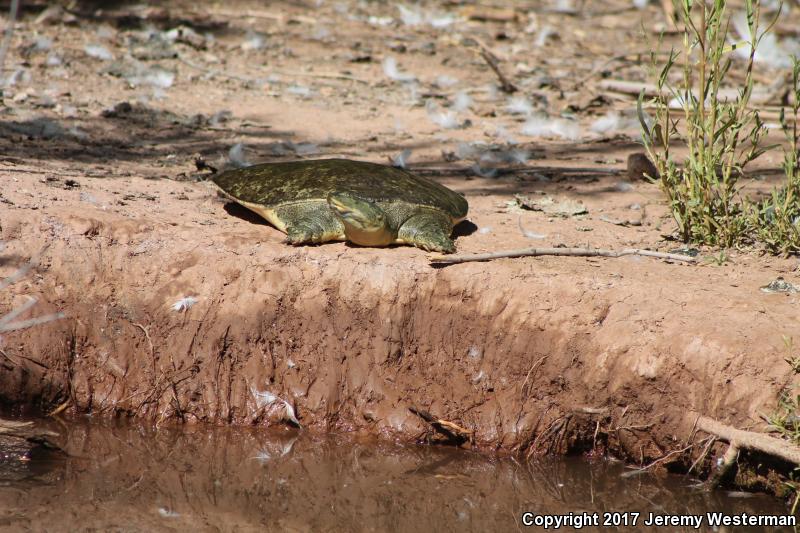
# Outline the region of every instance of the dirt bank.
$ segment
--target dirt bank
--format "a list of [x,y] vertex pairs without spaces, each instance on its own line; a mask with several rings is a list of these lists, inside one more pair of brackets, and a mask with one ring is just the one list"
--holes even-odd
[[[664,15],[655,3],[640,13],[627,1],[606,12],[564,13],[520,9],[487,17],[454,11],[449,27],[410,23],[393,5],[319,4],[312,13],[293,4],[233,2],[227,11],[177,2],[166,8],[121,5],[114,9],[43,16],[39,7],[22,14],[7,62],[16,80],[6,91],[0,126],[0,184],[0,277],[9,274],[46,246],[39,267],[0,295],[0,314],[35,296],[40,301],[24,318],[62,310],[66,319],[3,335],[0,386],[2,401],[108,414],[244,424],[286,423],[287,410],[269,394],[287,400],[302,426],[417,438],[426,426],[407,409],[413,405],[474,431],[476,445],[484,449],[555,451],[598,446],[644,463],[685,447],[697,413],[757,431],[791,377],[782,336],[797,336],[797,296],[759,291],[779,275],[797,284],[796,260],[700,250],[700,265],[688,266],[647,259],[528,258],[432,268],[425,253],[413,248],[361,249],[340,244],[295,248],[282,244],[282,234],[223,201],[197,174],[196,153],[214,166],[315,157],[347,157],[382,162],[409,149],[409,167],[466,194],[471,220],[456,243],[461,253],[541,245],[671,250],[679,245],[664,239],[674,228],[655,185],[624,181],[626,156],[636,150],[635,96],[607,92],[600,82],[607,77],[642,81],[646,55],[616,56],[620,50],[649,50],[640,22],[663,29]],[[519,89],[513,96],[497,90],[497,76],[476,51],[476,37],[491,47]],[[515,208],[515,195],[570,202],[565,217]],[[761,161],[759,187],[774,184],[779,155]],[[176,37],[176,27],[194,27],[199,37]],[[186,310],[172,310],[177,301],[190,296],[197,302]],[[772,81],[776,72],[759,65],[759,80]]]
[[[6,402],[40,401],[52,407],[70,398],[72,408],[96,412],[251,424],[281,417],[283,410],[263,406],[263,390],[289,401],[303,426],[416,436],[425,428],[407,408],[414,404],[475,431],[476,442],[483,447],[511,449],[526,446],[558,419],[582,407],[608,409],[603,426],[645,426],[646,431],[624,432],[619,445],[632,456],[657,457],[689,437],[693,413],[702,413],[744,427],[759,426],[759,413],[770,413],[790,375],[781,338],[795,323],[797,296],[762,293],[758,288],[780,271],[780,260],[765,264],[745,255],[724,266],[687,266],[646,259],[529,258],[431,268],[424,252],[413,248],[365,249],[339,244],[294,248],[283,244],[280,232],[254,221],[218,197],[210,184],[142,180],[82,180],[80,187],[65,191],[22,171],[0,212],[3,239],[7,244],[3,273],[9,272],[36,250],[47,247],[36,273],[17,284],[4,296],[4,309],[21,302],[23,293],[40,298],[36,313],[62,310],[67,319],[4,336],[5,361],[0,383]],[[525,245],[519,232],[500,233],[517,215],[498,208],[496,196],[472,197],[472,219],[479,227],[499,229],[458,238],[461,252]],[[184,296],[198,300],[189,310],[177,311],[171,307]],[[147,191],[158,189],[157,200],[141,199]],[[582,415],[575,422],[595,424]]]

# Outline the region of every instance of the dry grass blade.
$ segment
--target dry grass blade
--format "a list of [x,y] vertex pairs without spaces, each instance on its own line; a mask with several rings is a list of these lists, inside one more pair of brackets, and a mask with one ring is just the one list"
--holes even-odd
[[[24,329],[63,318],[66,316],[63,312],[57,312],[30,319],[14,322],[19,316],[30,309],[37,303],[38,299],[28,296],[29,300],[20,306],[12,310],[3,316],[0,316],[0,333],[9,332]],[[14,284],[24,277],[32,269],[37,266],[42,255],[48,247],[44,247],[25,264],[9,276],[0,281],[0,291]]]
[[66,317],[65,313],[61,312],[58,312],[14,323],[0,323],[0,333],[2,333],[25,329],[38,325],[61,319]]
[[28,262],[12,274],[0,281],[0,291],[14,284],[27,275],[30,270],[38,266],[40,258],[47,248],[46,246],[40,250],[40,251],[30,258]]

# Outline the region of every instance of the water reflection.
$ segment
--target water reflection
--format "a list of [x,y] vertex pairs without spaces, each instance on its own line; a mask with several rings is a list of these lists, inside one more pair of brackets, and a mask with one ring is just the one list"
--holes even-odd
[[[709,511],[786,514],[783,503],[765,496],[736,497],[724,492],[706,493],[690,489],[690,479],[644,475],[623,479],[624,466],[606,460],[590,464],[578,459],[550,459],[524,465],[510,459],[488,458],[471,452],[442,448],[359,441],[343,437],[320,438],[297,431],[196,427],[159,428],[127,423],[73,423],[62,429],[71,457],[39,456],[22,461],[12,452],[0,457],[0,530],[16,531],[22,529],[61,531],[81,529],[140,531],[164,530],[229,531],[513,531],[524,529],[520,522],[521,512],[549,513],[631,511],[697,515]],[[641,525],[619,531],[649,531]],[[616,528],[588,528],[582,531],[612,531]]]

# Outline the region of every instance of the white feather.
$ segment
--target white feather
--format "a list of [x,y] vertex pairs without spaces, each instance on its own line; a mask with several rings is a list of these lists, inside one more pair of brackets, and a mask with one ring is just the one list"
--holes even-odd
[[453,103],[450,108],[454,111],[458,113],[466,111],[469,109],[472,103],[472,99],[466,91],[459,91],[455,96]]
[[536,39],[534,43],[536,47],[541,47],[545,45],[550,38],[557,35],[557,32],[553,28],[549,26],[545,26],[540,30]]
[[179,312],[184,311],[189,309],[199,301],[196,298],[191,296],[182,297],[171,306],[172,310]]
[[533,111],[533,107],[528,99],[524,97],[511,97],[506,106],[506,110],[511,114],[530,115]]
[[[754,61],[765,64],[773,68],[782,69],[791,67],[791,55],[800,55],[800,43],[791,39],[785,39],[782,43],[778,41],[775,33],[765,33],[762,27],[754,57]],[[751,38],[747,21],[747,17],[745,11],[740,11],[732,16],[731,21],[737,33],[742,40],[750,42]],[[748,59],[751,52],[751,46],[746,43],[739,43],[744,45],[736,46],[735,53],[744,59]]]
[[96,59],[105,60],[109,60],[113,59],[113,54],[105,47],[101,45],[86,45],[84,48],[84,52],[90,57]]
[[452,111],[445,111],[439,110],[435,104],[430,99],[426,105],[426,112],[430,120],[435,124],[444,129],[453,129],[459,127],[460,123],[457,118],[456,113]]
[[410,82],[416,80],[416,78],[413,74],[399,71],[395,57],[387,56],[382,62],[383,69],[386,76],[395,81],[404,82]]
[[448,88],[455,85],[459,83],[459,79],[446,75],[440,75],[434,80],[435,85],[441,88]]
[[554,119],[542,116],[533,116],[522,126],[521,133],[524,135],[534,137],[559,137],[570,140],[577,140],[580,136],[580,126],[576,122],[560,118]]
[[245,39],[240,46],[242,50],[248,51],[255,50],[260,50],[266,46],[266,39],[264,35],[253,31],[248,29]]
[[236,143],[229,151],[228,157],[231,163],[235,166],[239,168],[250,166],[250,162],[245,158],[244,151],[244,147],[243,143]]
[[289,93],[302,98],[309,98],[312,94],[312,90],[308,87],[300,85],[291,85],[285,90]]
[[406,149],[401,152],[395,156],[391,158],[392,166],[404,169],[408,168],[407,167],[407,162],[411,154],[412,153],[410,149]]
[[594,121],[590,127],[591,130],[596,133],[606,133],[610,131],[620,129],[621,119],[620,115],[615,112],[611,111]]
[[282,403],[284,410],[284,418],[290,421],[296,425],[301,426],[293,407],[285,400],[266,390],[262,391],[255,389],[255,387],[251,387],[251,392],[256,401],[256,404],[259,409],[270,406],[275,403]]
[[482,168],[477,162],[470,167],[470,169],[473,173],[481,177],[486,178],[494,178],[498,172],[496,168]]

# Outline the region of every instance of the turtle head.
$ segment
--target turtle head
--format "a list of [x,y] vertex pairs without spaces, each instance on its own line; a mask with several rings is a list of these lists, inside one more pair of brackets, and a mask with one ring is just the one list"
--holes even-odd
[[364,246],[384,246],[394,242],[396,237],[388,226],[386,215],[382,209],[373,203],[350,195],[338,193],[333,193],[328,196],[328,203],[334,212],[341,220],[345,228],[345,234],[348,241]]

